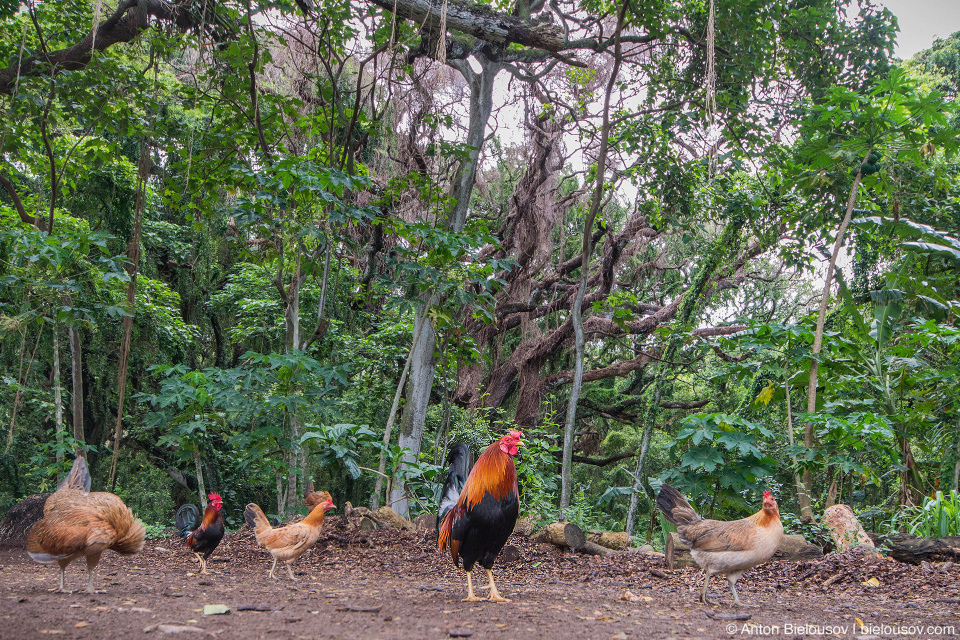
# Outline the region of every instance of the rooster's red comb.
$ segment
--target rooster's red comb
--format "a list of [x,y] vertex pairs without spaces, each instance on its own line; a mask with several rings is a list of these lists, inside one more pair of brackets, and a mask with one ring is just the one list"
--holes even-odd
[[763,497],[765,499],[773,497],[770,490],[768,490],[764,492]]
[[221,502],[222,504],[222,498],[219,493],[213,492],[207,495],[208,499],[209,500],[215,502]]

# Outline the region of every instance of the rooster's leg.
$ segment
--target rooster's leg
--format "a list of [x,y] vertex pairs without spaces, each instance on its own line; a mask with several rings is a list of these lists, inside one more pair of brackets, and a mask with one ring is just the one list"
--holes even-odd
[[202,557],[202,553],[194,552],[195,556],[196,557],[198,561],[200,566],[200,570],[199,573],[202,574],[204,573],[204,562]]
[[292,572],[291,563],[286,561],[285,565],[287,569],[289,576],[292,581],[296,581],[297,579],[294,575],[293,570]]
[[277,564],[277,559],[278,558],[274,557],[272,566],[269,574],[269,578],[272,579],[274,578],[274,571]]
[[510,602],[510,600],[502,597],[497,590],[494,580],[492,572],[490,569],[485,569],[489,580],[489,588],[490,592],[487,600],[494,602]]
[[468,591],[468,596],[461,601],[468,602],[480,601],[482,599],[475,596],[472,581],[472,571],[466,571]]
[[710,576],[711,575],[708,570],[705,573],[705,580],[703,590],[701,597],[701,601],[705,604],[716,604],[708,598],[708,587]]

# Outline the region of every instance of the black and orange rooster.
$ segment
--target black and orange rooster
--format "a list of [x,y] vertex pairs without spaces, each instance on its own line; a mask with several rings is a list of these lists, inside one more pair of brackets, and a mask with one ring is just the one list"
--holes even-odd
[[222,497],[216,492],[208,494],[208,504],[204,511],[202,520],[199,519],[199,510],[193,505],[185,505],[177,511],[175,525],[185,541],[186,546],[195,554],[200,563],[200,574],[205,574],[207,570],[207,560],[219,544],[224,535],[224,522],[222,514]]
[[463,478],[469,466],[470,449],[462,444],[454,445],[448,457],[449,471],[441,499],[438,544],[441,551],[449,547],[455,565],[462,558],[467,578],[468,594],[464,601],[481,601],[474,593],[472,578],[472,567],[478,561],[488,574],[490,594],[486,599],[495,602],[510,602],[497,591],[491,569],[495,560],[514,528],[519,512],[519,492],[514,458],[521,444],[522,432],[511,430],[508,434],[490,445],[478,459],[464,482]]
[[103,552],[109,549],[123,555],[132,555],[141,551],[144,544],[145,528],[118,496],[105,492],[90,492],[91,480],[84,457],[77,457],[67,477],[57,490],[45,501],[43,518],[32,526],[27,536],[26,551],[34,561],[46,564],[58,563],[60,568],[60,591],[64,593],[65,569],[75,559],[85,556],[88,574],[87,592],[93,593],[93,574]]

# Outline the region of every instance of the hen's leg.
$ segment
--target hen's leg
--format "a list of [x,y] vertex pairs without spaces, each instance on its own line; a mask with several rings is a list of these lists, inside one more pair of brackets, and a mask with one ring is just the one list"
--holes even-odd
[[289,576],[292,581],[296,581],[297,579],[294,575],[294,574],[291,567],[292,560],[291,562],[287,562],[285,563]]
[[87,556],[88,581],[87,592],[90,593],[97,593],[93,586],[93,577],[95,569],[99,561],[100,556],[99,552],[95,555]]
[[708,598],[708,587],[710,575],[709,571],[705,571],[705,578],[703,590],[701,597],[701,601],[705,604],[716,604]]
[[472,571],[466,571],[468,591],[468,596],[461,601],[468,602],[480,601],[482,599],[475,596],[472,581]]
[[58,562],[60,569],[60,583],[59,592],[64,593],[68,593],[65,589],[65,570],[71,560],[62,561],[62,560]]
[[760,605],[748,605],[744,604],[739,600],[737,592],[735,586],[736,581],[739,579],[740,575],[739,574],[735,576],[728,576],[728,581],[732,592],[734,596],[734,605],[740,607],[755,607]]
[[502,597],[497,590],[491,570],[485,568],[489,581],[489,588],[490,592],[487,600],[495,602],[510,602],[510,600]]
[[269,574],[269,578],[272,579],[274,578],[274,571],[277,564],[277,559],[278,558],[274,557],[272,566]]

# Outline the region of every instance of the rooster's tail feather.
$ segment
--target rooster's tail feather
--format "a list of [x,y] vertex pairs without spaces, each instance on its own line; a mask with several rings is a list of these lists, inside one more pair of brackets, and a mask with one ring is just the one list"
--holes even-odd
[[264,531],[272,528],[269,521],[259,506],[253,503],[249,503],[245,508],[244,513],[244,517],[246,524],[250,526],[258,536]]
[[668,521],[679,528],[700,520],[701,518],[678,490],[668,485],[664,484],[661,488],[657,498],[657,506],[664,514]]
[[447,457],[448,473],[442,492],[438,513],[437,526],[438,532],[445,516],[457,503],[473,462],[472,453],[468,445],[462,442],[452,445]]
[[200,513],[199,508],[192,504],[185,504],[178,509],[175,516],[175,527],[180,534],[182,538],[186,539],[192,531],[199,527],[201,522]]

